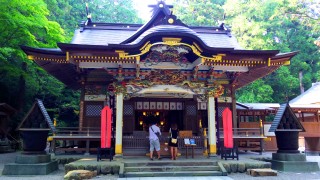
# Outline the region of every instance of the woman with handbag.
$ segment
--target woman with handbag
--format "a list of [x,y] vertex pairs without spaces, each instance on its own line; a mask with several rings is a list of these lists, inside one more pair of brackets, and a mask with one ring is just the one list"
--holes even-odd
[[169,145],[171,152],[171,160],[176,160],[177,158],[178,141],[177,140],[179,132],[178,127],[177,129],[177,124],[173,123],[175,124],[172,124],[170,130],[169,129],[170,136]]

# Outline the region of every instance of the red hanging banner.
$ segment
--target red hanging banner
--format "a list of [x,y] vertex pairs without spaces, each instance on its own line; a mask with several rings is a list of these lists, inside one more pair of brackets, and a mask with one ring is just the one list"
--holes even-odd
[[232,114],[231,110],[227,107],[228,108],[225,108],[222,114],[223,122],[224,138],[224,144],[225,148],[233,148],[233,140],[232,123]]
[[102,109],[101,114],[101,148],[110,148],[111,146],[111,118],[112,110],[107,106],[106,106]]

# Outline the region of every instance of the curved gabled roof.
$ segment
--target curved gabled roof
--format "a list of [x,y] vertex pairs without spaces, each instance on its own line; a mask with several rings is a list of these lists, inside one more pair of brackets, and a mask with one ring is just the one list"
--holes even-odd
[[171,13],[170,9],[168,9],[172,6],[167,6],[163,1],[159,1],[154,7],[154,11],[150,20],[142,26],[130,37],[124,40],[121,44],[125,44],[129,43],[133,41],[138,37],[144,32],[148,29],[152,27],[156,22],[165,17],[170,15]]
[[157,25],[159,26],[155,26],[149,29],[144,32],[132,42],[127,44],[136,44],[140,42],[143,39],[154,34],[163,33],[170,33],[167,35],[173,35],[178,34],[183,36],[184,34],[187,35],[192,36],[196,38],[198,38],[198,34],[194,31],[189,28],[183,26],[173,25]]
[[[172,37],[187,38],[195,41],[199,44],[207,49],[213,48],[224,49],[232,50],[239,47],[236,42],[235,44],[235,39],[233,38],[225,32],[205,33],[198,33],[192,29],[188,27],[176,25],[159,25],[153,27],[149,29],[143,33],[132,42],[127,44],[129,45],[140,44],[141,42],[145,42],[152,37],[160,36],[161,37],[167,36]],[[192,44],[192,42],[189,43]]]

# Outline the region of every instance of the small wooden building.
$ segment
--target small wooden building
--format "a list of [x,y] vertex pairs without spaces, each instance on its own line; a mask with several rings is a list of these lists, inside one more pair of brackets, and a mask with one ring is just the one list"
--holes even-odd
[[[135,152],[139,148],[147,149],[146,136],[142,141],[133,134],[142,134],[134,132],[147,130],[149,116],[158,119],[162,131],[167,132],[171,124],[177,123],[180,130],[190,130],[194,136],[202,137],[203,127],[208,130],[209,152],[214,155],[217,151],[217,145],[221,120],[221,113],[227,106],[233,111],[233,125],[237,128],[235,90],[271,73],[283,65],[290,65],[290,60],[297,52],[280,53],[276,50],[246,50],[240,47],[230,29],[223,24],[215,27],[200,27],[188,26],[176,17],[163,1],[159,1],[154,7],[154,14],[146,24],[128,24],[95,22],[89,18],[81,24],[70,43],[58,43],[59,48],[53,49],[44,48],[22,47],[29,59],[33,60],[51,74],[71,88],[81,90],[79,129],[100,128],[100,113],[104,106],[109,105],[114,109],[113,127],[115,134],[115,153],[119,155],[124,154],[130,150]],[[201,145],[201,138],[199,138],[197,143]]]
[[289,102],[291,107],[302,124],[306,131],[301,133],[300,132],[300,136],[304,138],[302,142],[300,142],[305,144],[306,151],[315,151],[320,152],[320,82],[316,82],[318,83],[313,83],[312,87],[303,93],[299,96],[293,99]]

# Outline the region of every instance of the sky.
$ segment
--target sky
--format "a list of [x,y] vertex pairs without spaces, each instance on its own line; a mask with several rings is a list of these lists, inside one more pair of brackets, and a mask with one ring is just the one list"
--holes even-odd
[[[141,18],[145,21],[149,20],[151,17],[151,8],[147,6],[149,5],[153,5],[157,4],[158,0],[132,0],[133,2],[134,7],[138,10],[139,16]],[[165,3],[168,4],[172,5],[173,0],[165,0]]]

